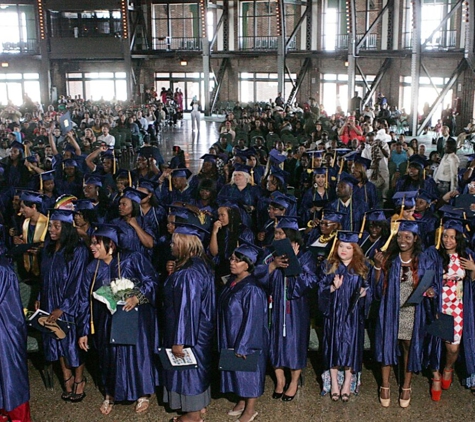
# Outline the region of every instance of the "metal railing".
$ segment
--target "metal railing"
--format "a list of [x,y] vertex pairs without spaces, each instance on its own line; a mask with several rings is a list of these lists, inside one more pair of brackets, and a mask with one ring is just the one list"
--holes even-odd
[[5,42],[1,43],[0,54],[19,54],[23,53],[30,54],[36,54],[39,52],[38,45],[38,40],[33,39],[22,42]]
[[[366,38],[360,48],[362,50],[376,50],[378,47],[378,35],[376,34],[370,33]],[[349,45],[349,41],[350,35],[348,34],[341,34],[337,36],[337,43],[336,48],[339,50],[344,50],[348,49]],[[357,43],[363,38],[364,34],[357,34]]]
[[[239,50],[277,50],[278,48],[279,37],[275,36],[256,36],[258,37],[250,36],[243,36],[239,38]],[[288,49],[292,50],[296,50],[296,42],[295,37],[289,45]],[[286,38],[286,42],[287,42],[289,38]]]
[[201,38],[197,37],[165,37],[161,38],[153,38],[152,43],[152,50],[172,50],[195,51],[199,51],[202,49],[202,45]]
[[[447,30],[438,32],[427,42],[425,46],[425,50],[455,49],[459,48],[457,45],[457,30]],[[403,49],[412,49],[413,38],[411,32],[403,33]],[[422,40],[423,43],[426,40]]]

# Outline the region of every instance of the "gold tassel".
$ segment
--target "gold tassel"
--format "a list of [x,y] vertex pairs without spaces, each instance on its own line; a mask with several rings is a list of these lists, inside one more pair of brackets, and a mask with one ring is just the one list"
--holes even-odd
[[436,231],[436,239],[437,239],[435,248],[438,250],[440,249],[441,241],[443,230],[443,220],[441,217],[440,222],[440,224]]
[[43,242],[44,242],[46,236],[48,232],[49,221],[50,219],[50,211],[48,211],[47,216],[46,226],[44,231],[40,238],[40,241]]
[[325,189],[328,189],[328,168],[326,168],[325,173]]
[[[468,233],[469,231],[470,233],[470,228],[468,224],[466,224],[465,227]],[[464,210],[463,215],[464,220],[467,220],[466,212]]]
[[132,179],[130,170],[128,170],[128,175],[129,187],[132,187]]
[[251,185],[253,186],[255,185],[254,176],[254,171],[252,168],[250,172],[251,180]]
[[171,192],[173,190],[172,183],[172,176],[170,172],[170,175],[168,177],[169,191]]
[[315,167],[314,161],[315,159],[315,154],[312,154],[312,169],[316,168]]
[[331,257],[334,252],[335,246],[336,246],[336,242],[338,237],[338,232],[337,232],[333,240],[333,243],[330,251],[328,256],[328,260]]
[[366,214],[365,212],[363,219],[359,235],[360,240],[362,238],[366,222]]
[[403,219],[403,215],[405,204],[405,194],[402,199],[401,209],[399,217],[399,219]]
[[116,165],[115,152],[116,151],[112,150],[113,162],[113,175],[117,174],[116,173]]
[[40,179],[39,182],[40,190],[42,194],[43,192],[43,183],[42,174],[39,174]]
[[399,229],[400,223],[396,221],[395,221],[391,223],[391,231],[387,241],[380,250],[383,252],[385,252],[388,248],[391,241],[394,236],[397,235]]

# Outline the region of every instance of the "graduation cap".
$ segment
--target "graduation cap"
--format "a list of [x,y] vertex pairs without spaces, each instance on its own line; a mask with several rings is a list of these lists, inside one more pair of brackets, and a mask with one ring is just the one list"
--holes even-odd
[[475,158],[475,154],[473,153],[471,154],[466,154],[463,156],[467,157],[467,161],[469,162],[474,160]]
[[428,165],[428,160],[420,155],[418,154],[414,154],[410,157],[409,158],[409,165],[415,165],[423,169]]
[[369,159],[365,158],[360,155],[356,155],[354,161],[356,163],[358,163],[362,165],[367,169],[369,169],[371,165],[372,161]]
[[316,175],[326,175],[328,170],[327,168],[323,167],[318,167],[313,169],[313,173]]
[[99,187],[102,187],[102,181],[100,176],[98,175],[91,174],[84,177],[84,184],[87,185],[91,185]]
[[120,229],[117,225],[109,224],[100,224],[95,227],[95,231],[93,232],[93,236],[98,236],[107,238],[113,241],[116,246],[120,245],[119,244],[119,237]]
[[21,192],[20,196],[20,200],[36,204],[42,204],[42,196],[40,193],[32,191],[27,191],[25,190]]
[[159,186],[158,183],[148,179],[142,178],[139,179],[138,187],[143,188],[150,192],[154,192],[157,187]]
[[234,171],[237,172],[243,172],[249,174],[250,174],[251,170],[251,167],[243,164],[235,163],[234,166]]
[[349,148],[336,148],[333,150],[338,156],[342,156],[349,153],[350,152],[352,152],[353,151]]
[[155,147],[151,146],[145,146],[141,148],[140,148],[138,152],[138,156],[140,156],[149,159],[147,158],[152,158],[156,160],[157,164],[159,164],[163,163],[163,159],[159,149]]
[[36,163],[38,162],[38,158],[37,158],[36,154],[32,154],[34,155],[28,155],[30,156],[26,157],[26,160],[31,163]]
[[239,245],[234,251],[234,253],[238,252],[248,258],[252,264],[256,264],[258,260],[259,255],[263,254],[263,249],[251,243],[240,237],[239,240]]
[[289,176],[289,173],[283,170],[278,167],[274,166],[272,166],[270,171],[270,175],[274,176],[276,178],[281,182],[282,186],[286,186],[287,180]]
[[272,243],[272,248],[274,249],[273,256],[286,256],[288,259],[288,267],[284,269],[285,276],[294,276],[298,275],[302,272],[302,268],[294,251],[291,243],[288,238],[284,238],[279,240],[274,240]]
[[280,192],[276,191],[277,192],[274,192],[270,195],[269,200],[270,204],[276,204],[281,207],[288,209],[291,205],[296,203],[296,202],[295,198],[286,195]]
[[284,162],[286,159],[287,158],[286,155],[280,153],[277,149],[273,148],[269,153],[269,157],[270,161],[276,164],[280,164]]
[[322,158],[323,156],[324,151],[322,150],[310,150],[306,152],[311,156],[311,167],[314,168],[315,166],[315,159],[318,158]]
[[430,203],[437,198],[432,195],[432,194],[425,190],[422,189],[418,191],[417,199],[422,199],[428,203]]
[[87,199],[79,199],[81,200],[74,201],[75,211],[92,210],[96,210],[92,201]]
[[324,210],[322,216],[321,220],[323,221],[323,220],[332,222],[337,223],[341,223],[344,215],[346,214],[339,212],[331,210]]
[[130,170],[120,169],[119,169],[115,175],[115,179],[117,182],[117,179],[127,180],[130,188],[131,187],[133,186],[132,178]]
[[398,231],[400,232],[405,231],[410,232],[416,235],[420,235],[420,230],[423,225],[425,222],[418,220],[414,221],[404,220],[399,220],[399,226]]
[[453,207],[452,205],[446,204],[439,208],[439,212],[440,211],[444,213],[444,217],[456,218],[460,218],[464,214],[464,210],[460,208]]
[[275,228],[286,229],[292,229],[297,231],[299,230],[298,221],[296,217],[284,216],[281,216],[277,217],[277,222],[275,226]]
[[57,199],[54,206],[55,209],[63,209],[74,210],[74,204],[78,199],[78,198],[72,195],[64,194],[57,198]]
[[70,152],[74,154],[76,151],[75,147],[69,143],[67,143],[64,148],[63,151],[68,152]]
[[57,209],[53,209],[52,212],[49,217],[50,221],[60,221],[66,223],[73,224],[74,220],[73,216],[74,212],[71,210]]
[[192,224],[180,222],[176,222],[175,225],[175,229],[174,233],[196,236],[202,240],[209,232],[202,226],[200,226]]
[[142,203],[140,202],[148,196],[144,193],[138,190],[131,187],[128,187],[124,189],[122,198],[123,197],[127,198],[139,204]]
[[22,152],[24,152],[25,148],[23,144],[15,140],[11,143],[10,148],[14,148],[18,149]]
[[55,170],[49,170],[51,171],[47,171],[40,174],[40,177],[43,181],[54,180],[55,176]]
[[178,168],[172,170],[171,175],[173,177],[183,177],[187,179],[191,176],[192,172],[187,168]]
[[62,161],[63,167],[78,167],[77,161],[73,159],[66,159]]
[[357,179],[348,173],[343,171],[342,171],[340,175],[339,176],[339,182],[343,182],[348,184],[353,187],[353,186],[358,184],[359,183]]
[[251,147],[243,151],[248,159],[251,157],[260,157],[260,153],[253,147]]
[[350,243],[358,243],[359,239],[359,232],[347,231],[341,231],[341,230],[337,232],[337,239],[341,241],[341,242]]
[[71,119],[71,116],[69,110],[60,117],[60,123],[61,133],[62,135],[66,135],[73,127],[73,123]]
[[401,207],[401,211],[400,215],[402,218],[402,213],[405,207],[406,208],[413,208],[415,205],[415,199],[418,195],[418,191],[408,191],[406,192],[398,192],[394,194],[392,198],[395,202],[395,206],[397,207]]
[[454,342],[454,316],[441,313],[440,312],[435,320],[425,326],[426,332],[432,336],[439,337],[443,340],[452,343]]
[[210,154],[205,154],[200,157],[201,160],[202,158],[203,162],[209,162],[216,163],[217,157],[216,155]]
[[443,229],[451,229],[455,230],[460,233],[464,234],[464,225],[467,221],[462,219],[456,219],[452,218],[447,220],[446,220],[443,225]]
[[385,211],[391,211],[387,209],[375,209],[377,210],[372,210],[367,212],[366,214],[367,218],[368,221],[377,222],[387,222],[387,219],[385,215]]

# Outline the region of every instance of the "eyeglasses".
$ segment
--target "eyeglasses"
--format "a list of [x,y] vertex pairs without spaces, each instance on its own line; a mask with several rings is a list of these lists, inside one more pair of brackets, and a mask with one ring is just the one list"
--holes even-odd
[[327,227],[332,225],[336,223],[332,222],[321,222],[320,224],[321,226],[325,226]]

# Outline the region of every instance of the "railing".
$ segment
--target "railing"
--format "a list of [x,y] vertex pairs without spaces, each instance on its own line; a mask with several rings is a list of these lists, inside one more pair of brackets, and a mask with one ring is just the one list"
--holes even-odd
[[[457,30],[446,30],[437,32],[425,45],[425,50],[435,50],[456,49],[458,48],[457,43]],[[412,49],[412,44],[413,40],[412,33],[408,32],[403,34],[403,48],[408,49]],[[422,42],[426,41],[423,38]]]
[[24,42],[2,42],[0,49],[0,54],[22,54],[20,53],[37,54],[38,52],[38,44],[37,40],[28,40]]
[[[378,47],[378,38],[377,34],[370,33],[366,38],[360,48],[362,50],[376,50]],[[350,34],[341,34],[337,36],[337,42],[336,49],[341,50],[347,50],[349,46],[349,40]],[[357,34],[357,44],[363,38],[364,34]]]
[[165,37],[161,38],[153,38],[152,45],[153,50],[172,50],[195,51],[200,51],[202,48],[201,38],[195,37]]
[[[278,48],[279,37],[275,36],[260,36],[256,37],[250,36],[243,36],[239,38],[239,50],[277,50]],[[288,49],[292,50],[296,50],[296,42],[295,37],[289,45]],[[286,38],[286,42],[287,42],[289,38]]]

